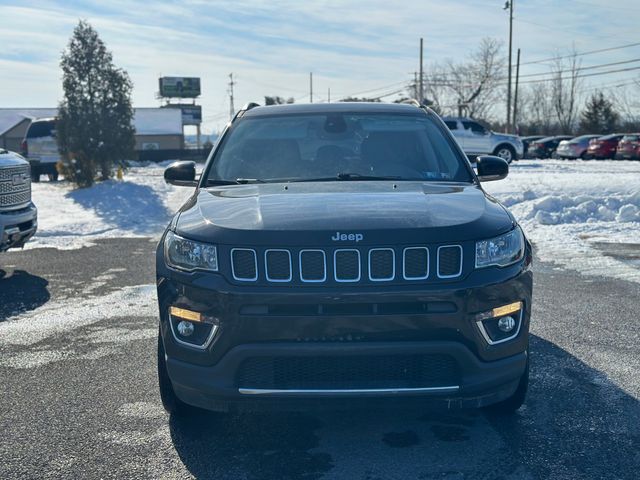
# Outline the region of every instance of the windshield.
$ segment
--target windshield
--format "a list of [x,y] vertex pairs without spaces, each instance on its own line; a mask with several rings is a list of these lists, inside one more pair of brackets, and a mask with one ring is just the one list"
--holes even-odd
[[569,144],[570,143],[575,144],[579,143],[596,138],[599,136],[597,135],[583,135],[570,140]]
[[458,154],[437,123],[427,116],[391,114],[377,114],[337,113],[325,114],[259,116],[243,118],[233,126],[217,152],[208,176],[208,184],[219,182],[245,183],[254,182],[302,181],[375,180],[379,179],[470,182],[472,178],[464,157]]

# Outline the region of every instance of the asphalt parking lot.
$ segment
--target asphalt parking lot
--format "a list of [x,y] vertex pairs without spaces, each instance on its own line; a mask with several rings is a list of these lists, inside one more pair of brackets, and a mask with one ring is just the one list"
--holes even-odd
[[185,420],[169,417],[161,407],[156,388],[155,346],[157,329],[154,300],[153,241],[147,238],[97,240],[94,245],[75,250],[34,249],[0,254],[0,478],[160,478],[273,479],[294,478],[389,479],[546,478],[563,479],[638,478],[640,463],[640,324],[637,312],[640,284],[618,280],[593,278],[538,262],[535,267],[534,308],[531,339],[532,377],[527,405],[514,416],[506,418],[484,412],[374,411],[236,415],[220,420],[208,414]]

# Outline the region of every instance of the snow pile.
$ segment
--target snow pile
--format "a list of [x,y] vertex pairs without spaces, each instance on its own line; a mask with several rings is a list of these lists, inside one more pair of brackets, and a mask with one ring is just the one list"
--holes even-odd
[[[640,162],[604,161],[522,161],[512,164],[509,176],[504,181],[485,183],[485,188],[512,211],[538,249],[538,254],[543,260],[552,261],[588,274],[614,276],[640,282],[640,271],[633,263],[634,258],[640,259]],[[623,258],[615,251],[623,244],[633,253]]]
[[123,181],[112,180],[98,183],[89,188],[75,190],[66,182],[51,183],[45,182],[33,184],[33,200],[38,208],[39,225],[37,235],[27,244],[27,248],[50,247],[65,249],[72,249],[90,245],[92,240],[100,238],[127,237],[158,237],[174,213],[192,192],[193,188],[172,186],[165,183],[163,177],[164,165],[153,165],[143,167],[134,167],[127,171]]
[[640,191],[634,194],[603,197],[588,195],[580,195],[576,197],[570,197],[566,195],[556,196],[546,196],[534,202],[532,210],[535,220],[544,225],[555,225],[565,223],[595,223],[601,221],[608,222],[612,221],[621,222],[640,222]]

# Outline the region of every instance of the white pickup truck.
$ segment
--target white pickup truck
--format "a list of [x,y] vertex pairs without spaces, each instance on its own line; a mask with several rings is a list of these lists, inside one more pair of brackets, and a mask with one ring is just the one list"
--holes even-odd
[[37,227],[37,210],[31,199],[31,182],[30,165],[23,157],[15,153],[0,149],[0,253],[11,248],[21,247],[35,234]]
[[479,155],[495,155],[501,157],[509,163],[512,161],[523,157],[524,147],[522,142],[518,136],[498,133],[492,131],[486,128],[478,122],[472,119],[463,117],[443,117],[444,121],[466,154],[471,157],[475,157]]

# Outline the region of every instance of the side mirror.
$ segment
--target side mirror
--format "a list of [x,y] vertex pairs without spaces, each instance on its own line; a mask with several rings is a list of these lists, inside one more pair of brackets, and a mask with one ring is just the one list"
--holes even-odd
[[477,158],[477,174],[480,181],[489,181],[500,180],[504,178],[508,175],[509,167],[508,163],[504,159],[494,156],[484,155]]
[[173,163],[165,169],[164,174],[165,182],[177,186],[196,186],[197,184],[196,177],[195,162],[191,161],[178,161]]

